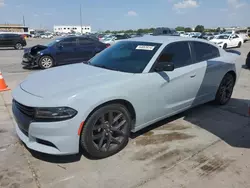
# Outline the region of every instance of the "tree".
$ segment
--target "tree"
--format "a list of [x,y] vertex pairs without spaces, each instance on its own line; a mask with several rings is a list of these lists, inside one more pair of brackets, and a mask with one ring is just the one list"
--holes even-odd
[[105,33],[111,33],[111,31],[110,30],[106,30]]
[[192,28],[188,27],[189,28],[185,28],[184,31],[187,32],[192,32],[193,31]]
[[201,32],[202,33],[205,29],[203,25],[197,25],[195,28],[196,33],[197,32]]
[[219,26],[216,30],[216,32],[220,32],[221,30]]
[[246,28],[249,29],[250,29],[250,27]]
[[185,27],[179,26],[177,28],[176,26],[176,31],[184,31],[185,29]]

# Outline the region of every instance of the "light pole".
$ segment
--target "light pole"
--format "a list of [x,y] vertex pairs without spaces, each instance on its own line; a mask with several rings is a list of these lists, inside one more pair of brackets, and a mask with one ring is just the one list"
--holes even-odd
[[80,24],[81,30],[81,34],[83,34],[82,29],[82,14],[81,3],[80,5]]

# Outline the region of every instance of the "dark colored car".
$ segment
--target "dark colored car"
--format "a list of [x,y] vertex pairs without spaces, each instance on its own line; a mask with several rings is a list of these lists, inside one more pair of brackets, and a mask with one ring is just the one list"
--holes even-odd
[[87,61],[107,47],[106,45],[94,39],[80,36],[72,36],[70,37],[65,37],[57,39],[53,41],[46,45],[37,45],[31,48],[24,49],[24,52],[22,64],[26,67],[32,68],[37,66],[43,69],[50,68],[57,65],[69,64],[83,62]]
[[23,48],[23,47],[27,45],[25,38],[22,36],[21,35],[8,33],[3,33],[5,34],[0,34],[0,47],[14,47],[14,48],[19,50]]
[[180,36],[180,34],[174,29],[169,28],[165,27],[159,27],[161,28],[156,28],[153,33],[154,36],[162,35],[173,36]]
[[250,68],[250,51],[247,56],[246,62],[246,66],[249,70]]
[[116,39],[117,40],[121,40],[131,38],[129,35],[124,34],[122,35],[115,35]]

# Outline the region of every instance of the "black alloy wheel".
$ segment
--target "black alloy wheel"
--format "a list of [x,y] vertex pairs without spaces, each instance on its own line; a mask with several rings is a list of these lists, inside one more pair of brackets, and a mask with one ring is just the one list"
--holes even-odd
[[80,140],[82,148],[85,150],[90,157],[99,159],[107,157],[113,155],[121,150],[127,145],[129,137],[131,124],[131,118],[129,113],[126,108],[122,105],[118,104],[111,104],[106,106],[102,107],[94,112],[89,118],[83,128]]
[[235,83],[235,79],[232,74],[228,73],[227,73],[222,80],[217,92],[215,102],[220,105],[224,105],[228,103],[231,98],[233,91],[233,90]]

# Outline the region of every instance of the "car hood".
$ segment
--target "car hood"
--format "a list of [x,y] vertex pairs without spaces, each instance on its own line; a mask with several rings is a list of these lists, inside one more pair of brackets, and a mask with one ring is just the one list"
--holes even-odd
[[24,54],[29,53],[32,55],[35,55],[40,51],[47,49],[49,47],[42,45],[36,45],[30,48],[25,48],[24,50]]
[[55,97],[63,94],[72,93],[76,93],[80,90],[96,87],[103,86],[106,84],[112,84],[118,82],[122,80],[131,78],[132,73],[126,73],[104,69],[81,63],[77,64],[69,65],[53,68],[35,73],[31,75],[19,85],[25,91],[33,95],[40,97],[49,97],[53,96]]

